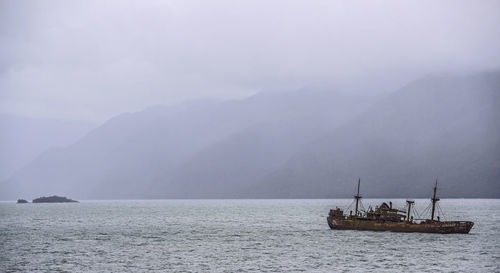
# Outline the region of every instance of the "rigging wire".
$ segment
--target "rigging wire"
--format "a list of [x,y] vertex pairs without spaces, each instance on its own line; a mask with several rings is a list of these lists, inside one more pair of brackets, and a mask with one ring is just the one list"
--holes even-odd
[[361,200],[359,200],[359,211],[361,211],[366,212],[365,208]]
[[442,217],[444,221],[446,217],[439,204],[438,202],[437,206],[440,217],[441,219]]
[[429,213],[432,206],[432,203],[430,203],[423,211],[421,216],[423,216]]
[[346,212],[350,210],[354,205],[355,201],[352,201],[349,206],[348,205],[345,209]]
[[421,215],[418,211],[415,206],[412,206],[412,211],[411,213],[417,217],[415,217],[413,218],[421,219]]

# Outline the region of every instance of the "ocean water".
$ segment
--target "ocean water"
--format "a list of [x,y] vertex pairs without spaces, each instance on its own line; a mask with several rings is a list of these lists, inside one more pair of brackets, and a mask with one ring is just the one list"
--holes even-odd
[[[299,271],[318,272],[392,272],[500,272],[500,200],[470,199],[446,199],[439,202],[447,220],[471,220],[476,223],[470,234],[431,234],[358,231],[334,231],[329,229],[325,218],[330,208],[348,206],[352,200],[342,199],[328,200],[191,200],[83,201],[79,203],[49,204],[15,204],[11,202],[0,202],[0,272],[144,272],[148,271],[175,272],[295,272]],[[422,210],[428,205],[429,200],[416,200],[417,209]],[[374,206],[385,200],[363,200],[365,206]],[[404,207],[404,200],[393,200],[394,207]]]

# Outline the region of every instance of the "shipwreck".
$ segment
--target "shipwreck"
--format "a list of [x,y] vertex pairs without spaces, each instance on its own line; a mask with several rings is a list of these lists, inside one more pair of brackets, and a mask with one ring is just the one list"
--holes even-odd
[[406,210],[400,210],[392,207],[392,202],[386,203],[385,202],[373,209],[371,207],[367,210],[360,209],[361,198],[360,191],[360,180],[358,180],[357,194],[354,196],[355,204],[355,209],[353,214],[351,210],[347,216],[342,209],[338,208],[330,210],[327,220],[329,227],[334,230],[362,230],[381,231],[404,232],[443,233],[441,234],[458,233],[469,233],[474,224],[472,221],[442,221],[438,215],[436,218],[436,203],[440,200],[437,196],[437,179],[435,184],[431,203],[432,207],[430,219],[416,219],[412,214],[412,208],[415,202],[411,200],[406,201]]

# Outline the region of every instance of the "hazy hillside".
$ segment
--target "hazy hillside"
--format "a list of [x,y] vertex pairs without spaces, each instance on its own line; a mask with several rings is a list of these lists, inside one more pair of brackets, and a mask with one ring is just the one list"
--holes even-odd
[[65,146],[74,143],[92,129],[95,125],[90,123],[75,121],[71,121],[51,119],[30,118],[4,114],[0,114],[0,180],[5,179],[16,171],[51,147],[58,146]]
[[500,197],[500,71],[466,76],[432,76],[414,82],[369,107],[368,101],[324,91],[299,90],[295,92],[263,93],[241,100],[215,102],[199,101],[171,107],[161,106],[150,108],[140,112],[120,115],[110,120],[73,145],[48,151],[32,162],[1,185],[1,198],[35,197],[50,194],[66,195],[75,198],[157,198],[284,197],[346,197],[351,195],[357,178],[362,177],[362,190],[365,195],[375,197],[395,196],[408,197],[428,197],[435,177],[439,177],[442,196],[452,197]]
[[355,98],[321,92],[304,92],[285,94],[284,101],[295,101],[294,105],[290,105],[278,113],[279,117],[269,117],[263,122],[256,124],[229,136],[209,146],[197,153],[172,172],[167,173],[157,180],[162,192],[167,196],[186,197],[232,197],[245,196],[248,187],[286,162],[292,154],[296,152],[298,148],[322,135],[332,132],[334,129],[357,116],[366,106],[368,102]]
[[368,196],[376,197],[399,196],[404,197],[429,196],[434,179],[439,178],[442,195],[452,197],[500,197],[500,73],[498,71],[470,76],[444,76],[428,77],[410,84],[369,109],[356,120],[333,133],[305,146],[288,161],[286,165],[269,175],[254,192],[256,196],[279,197],[343,197],[351,195],[358,177],[362,178],[362,191]]
[[[199,159],[214,152],[221,158],[212,158],[210,162],[224,168],[229,158],[224,153],[238,150],[227,149],[242,137],[253,137],[245,132],[260,132],[265,140],[264,147],[276,146],[267,159],[267,166],[239,171],[259,172],[252,177],[260,177],[272,168],[281,164],[294,147],[294,143],[299,144],[318,136],[309,128],[313,128],[319,132],[333,128],[355,114],[366,102],[343,97],[326,91],[315,91],[302,90],[297,92],[277,93],[262,93],[244,100],[220,102],[202,102],[186,104],[174,107],[154,107],[138,113],[120,115],[108,121],[75,144],[63,149],[55,149],[47,152],[17,173],[3,185],[2,198],[32,197],[45,194],[64,194],[77,198],[130,198],[163,197],[185,192],[182,181],[179,189],[178,178],[184,178],[185,171],[194,166],[202,172],[205,166],[197,166]],[[257,152],[258,148],[253,138],[247,143],[242,143],[249,149]],[[249,161],[260,160],[263,156],[246,157],[250,154],[241,154],[241,159]],[[280,150],[285,152],[273,159],[274,151]],[[284,127],[267,130],[273,123]],[[192,182],[186,178],[186,186]],[[237,171],[230,174],[238,177]],[[198,179],[204,176],[190,176]],[[286,134],[286,140],[280,140]],[[236,179],[229,177],[227,181]],[[227,146],[224,142],[232,143]]]

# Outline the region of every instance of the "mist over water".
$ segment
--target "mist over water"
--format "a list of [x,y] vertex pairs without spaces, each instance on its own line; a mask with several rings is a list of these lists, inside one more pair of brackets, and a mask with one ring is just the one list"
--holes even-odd
[[[24,204],[0,203],[0,272],[62,271],[81,272],[95,271],[102,272],[182,271],[241,272],[271,271],[276,272],[305,271],[330,272],[334,271],[443,272],[494,272],[500,270],[500,230],[498,226],[500,206],[500,200],[478,199],[443,199],[440,205],[445,214],[442,218],[450,220],[470,220],[476,222],[470,234],[431,234],[358,231],[331,231],[325,221],[329,208],[348,206],[353,201],[349,199],[329,200],[162,200],[140,201],[87,201],[69,204]],[[421,211],[428,205],[429,200],[416,199],[417,209]],[[379,205],[383,200],[365,199],[364,206]],[[404,207],[404,199],[393,200],[394,207]]]

